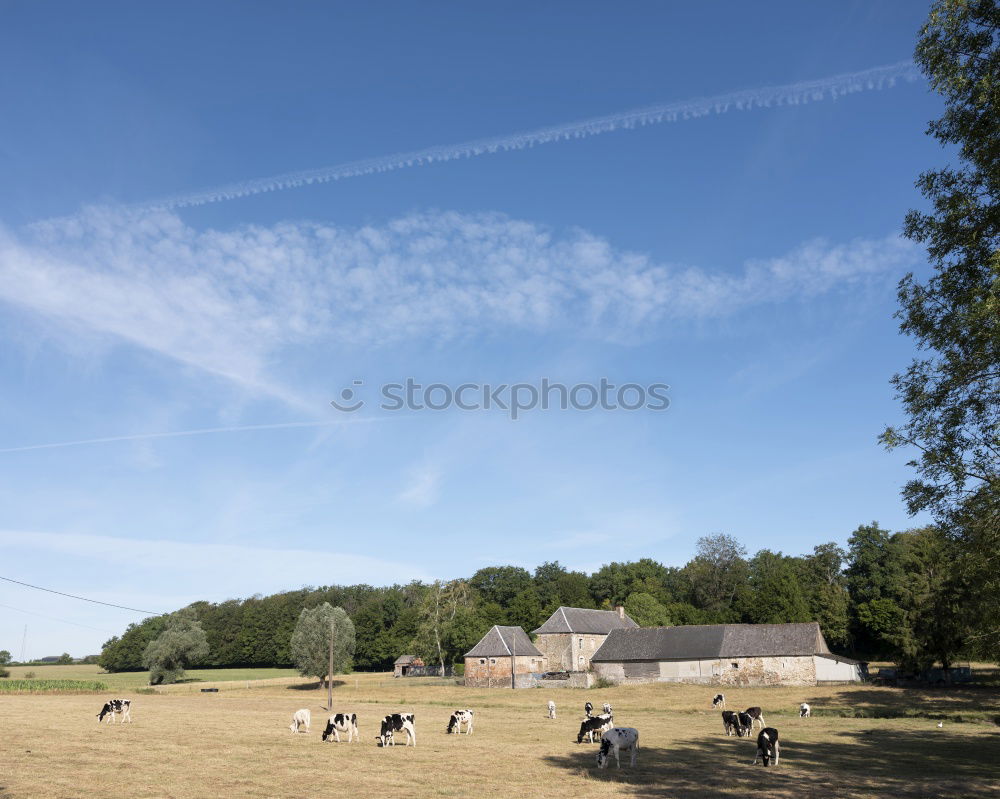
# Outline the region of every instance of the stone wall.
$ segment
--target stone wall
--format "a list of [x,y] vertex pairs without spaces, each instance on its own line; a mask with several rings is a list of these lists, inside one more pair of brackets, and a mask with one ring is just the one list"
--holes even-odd
[[710,685],[735,686],[762,685],[814,685],[817,680],[816,667],[813,656],[796,656],[792,657],[760,657],[680,661],[643,661],[619,663],[594,663],[593,668],[596,675],[617,683],[679,682]]
[[[511,656],[499,656],[497,657],[465,657],[465,665],[464,684],[469,687],[511,687]],[[536,675],[546,671],[546,662],[545,657],[517,655],[514,670],[517,687],[528,687],[535,684]]]
[[606,639],[607,635],[558,633],[559,634],[539,634],[535,643],[536,647],[547,656],[549,670],[579,671],[583,672],[589,670],[592,656]]

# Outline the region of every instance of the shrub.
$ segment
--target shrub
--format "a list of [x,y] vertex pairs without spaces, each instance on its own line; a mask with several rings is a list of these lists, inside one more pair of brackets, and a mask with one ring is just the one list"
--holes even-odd
[[590,688],[604,689],[617,687],[617,684],[610,680],[604,677],[598,677]]
[[28,671],[23,675],[23,679],[30,680],[30,679],[34,679],[36,675],[34,671]]
[[9,669],[3,668],[5,667],[0,666],[0,678],[7,678],[11,675]]
[[459,664],[454,664],[453,669],[453,675],[457,677],[464,677],[464,662]]

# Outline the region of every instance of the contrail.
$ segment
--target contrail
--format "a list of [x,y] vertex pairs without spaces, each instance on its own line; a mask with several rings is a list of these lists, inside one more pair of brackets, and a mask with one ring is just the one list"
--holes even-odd
[[921,73],[911,60],[816,80],[735,92],[710,97],[650,106],[531,131],[355,161],[325,168],[290,172],[162,198],[130,206],[138,210],[169,209],[203,205],[252,195],[453,160],[528,148],[542,144],[589,137],[636,127],[683,121],[709,115],[815,102],[865,91],[873,91],[891,87],[901,80],[911,82],[921,79]]
[[310,428],[379,421],[385,419],[398,417],[349,417],[343,419],[319,421],[310,421],[204,428],[180,431],[156,432],[98,438],[4,448],[0,448],[0,453],[10,453],[117,442],[184,437],[213,434],[296,428]]

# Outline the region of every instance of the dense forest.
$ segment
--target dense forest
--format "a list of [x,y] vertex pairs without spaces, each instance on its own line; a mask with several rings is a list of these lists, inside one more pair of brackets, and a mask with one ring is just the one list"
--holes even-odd
[[[355,670],[387,670],[400,653],[419,654],[430,662],[456,663],[493,624],[519,625],[529,631],[537,627],[560,605],[593,608],[621,606],[642,626],[726,623],[769,623],[818,621],[833,651],[867,659],[888,659],[913,668],[982,654],[964,646],[969,637],[963,625],[961,580],[953,571],[952,543],[934,526],[892,533],[874,523],[859,527],[849,538],[847,551],[832,543],[816,546],[810,554],[795,557],[763,549],[750,557],[734,538],[720,534],[699,539],[695,558],[682,567],[667,567],[651,559],[609,563],[591,575],[568,570],[556,562],[544,563],[531,572],[518,566],[487,566],[466,579],[381,587],[363,585],[310,588],[219,603],[197,602],[190,606],[207,635],[209,654],[199,666],[290,666],[290,640],[301,610],[327,602],[346,611],[356,627]],[[134,625],[105,644],[99,662],[108,671],[143,670],[142,655],[148,643],[164,629],[168,617],[159,616]]]

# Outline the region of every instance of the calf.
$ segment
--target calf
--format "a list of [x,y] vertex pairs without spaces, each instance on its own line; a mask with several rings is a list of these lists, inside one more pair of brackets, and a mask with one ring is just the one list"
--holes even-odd
[[608,703],[604,703],[603,706],[603,710],[604,714],[608,715],[612,715],[612,706]]
[[613,726],[613,717],[609,714],[603,714],[597,716],[587,717],[581,723],[580,729],[578,734],[577,743],[582,743],[586,736],[591,744],[594,740],[594,733],[600,734]]
[[712,701],[712,707],[725,709],[726,705],[725,695],[720,693],[715,696]]
[[298,733],[303,727],[308,734],[311,723],[311,710],[304,708],[295,712],[289,729],[293,733]]
[[620,751],[630,752],[630,767],[636,766],[638,747],[638,731],[633,728],[614,727],[602,734],[600,750],[597,755],[597,766],[602,769],[606,767],[612,752],[615,756],[617,767],[620,768]]
[[737,737],[751,737],[753,721],[752,717],[745,713],[737,713],[735,729]]
[[800,718],[805,717],[811,717],[811,709],[808,703],[801,703],[799,708]]
[[340,732],[347,733],[349,743],[359,740],[359,734],[356,714],[343,714],[339,713],[329,717],[326,727],[322,734],[322,741],[327,742],[332,736],[338,744],[340,741]]
[[736,712],[732,711],[722,711],[722,719],[727,736],[732,736],[734,733],[739,735],[739,723]]
[[780,745],[778,739],[778,731],[774,728],[766,727],[759,733],[757,741],[757,754],[752,765],[756,765],[759,759],[763,759],[763,765],[767,768],[772,759],[775,766],[778,764],[780,752]]
[[[753,723],[759,722],[762,730],[764,728],[765,724],[762,714],[762,708],[754,706],[746,709],[745,714],[749,716]],[[753,724],[751,724],[751,729],[752,731]]]
[[551,699],[548,703],[548,718],[552,719],[556,719],[556,704]]
[[466,735],[473,733],[473,725],[474,711],[469,709],[463,710],[456,710],[451,716],[445,733],[452,733],[461,734],[462,724],[466,724]]
[[381,723],[379,739],[383,748],[395,745],[394,740],[394,732],[405,731],[407,735],[407,745],[416,745],[415,737],[414,714],[410,713],[408,714],[391,714],[384,717]]
[[593,716],[593,707],[592,703],[588,701],[585,705],[585,716],[589,718]]
[[131,724],[130,709],[130,700],[126,699],[111,699],[105,703],[97,717],[99,723],[103,720],[105,716],[108,716],[108,723],[113,724],[115,715],[121,714],[121,723],[125,723],[126,719]]

